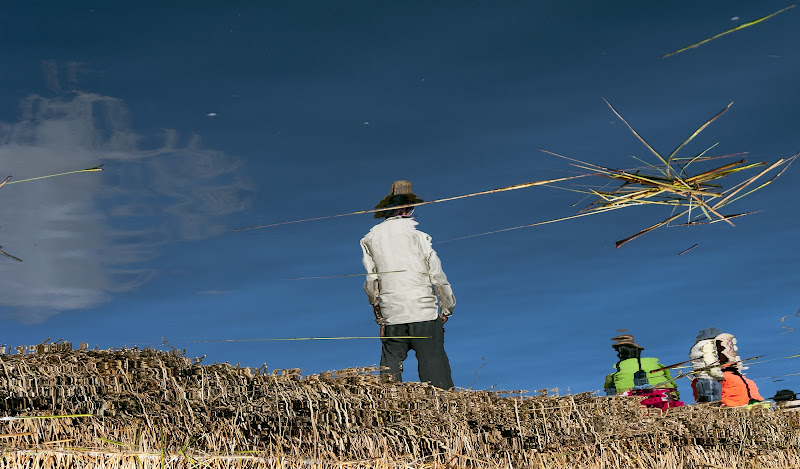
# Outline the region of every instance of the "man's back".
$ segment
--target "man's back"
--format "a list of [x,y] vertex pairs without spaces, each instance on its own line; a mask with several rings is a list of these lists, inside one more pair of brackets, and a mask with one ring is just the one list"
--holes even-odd
[[416,229],[417,222],[410,218],[389,218],[373,228],[361,241],[364,265],[367,271],[382,274],[368,276],[364,287],[371,301],[379,300],[381,314],[388,324],[396,324],[426,321],[436,319],[438,312],[436,292],[440,294],[443,306],[451,310],[455,301],[439,260],[432,248],[430,236]]

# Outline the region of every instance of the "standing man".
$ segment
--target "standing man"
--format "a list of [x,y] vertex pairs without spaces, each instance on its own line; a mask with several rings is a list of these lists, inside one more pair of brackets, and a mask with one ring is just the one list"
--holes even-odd
[[[402,363],[412,348],[418,361],[419,380],[443,389],[453,388],[450,365],[444,347],[444,324],[452,313],[456,302],[440,261],[431,244],[431,237],[415,228],[418,223],[413,218],[414,207],[392,208],[422,202],[412,191],[411,181],[400,180],[392,184],[390,193],[376,205],[375,218],[386,219],[372,228],[361,241],[364,266],[368,274],[364,288],[375,314],[376,321],[381,327],[382,349],[380,366],[389,368],[381,371],[382,376],[398,382],[402,381]],[[407,339],[393,338],[398,336],[423,337]]]

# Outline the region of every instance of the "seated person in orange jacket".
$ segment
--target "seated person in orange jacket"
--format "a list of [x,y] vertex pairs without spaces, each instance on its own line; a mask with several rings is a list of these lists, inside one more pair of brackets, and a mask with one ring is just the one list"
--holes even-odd
[[765,399],[759,393],[757,386],[753,381],[747,378],[734,368],[727,369],[723,368],[724,381],[722,382],[721,401],[722,405],[729,407],[741,406],[761,402]]
[[736,340],[732,334],[723,333],[718,335],[715,339],[716,341],[720,365],[723,372],[724,381],[722,381],[721,402],[723,406],[732,407],[752,404],[764,401],[764,399],[759,393],[757,385],[751,380],[744,377],[741,371],[743,368],[741,360],[737,352]]

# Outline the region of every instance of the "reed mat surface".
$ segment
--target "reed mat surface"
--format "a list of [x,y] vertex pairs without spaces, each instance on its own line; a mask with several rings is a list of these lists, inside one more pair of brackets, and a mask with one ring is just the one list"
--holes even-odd
[[504,467],[565,468],[800,467],[800,413],[777,412],[766,408],[722,408],[700,404],[662,411],[640,407],[636,398],[594,396],[589,393],[559,396],[543,391],[537,393],[438,389],[423,383],[381,383],[375,368],[349,369],[301,377],[299,370],[267,370],[220,364],[203,364],[176,351],[166,352],[151,349],[73,350],[70,343],[17,348],[15,354],[0,353],[0,467],[5,468],[247,468],[334,467],[338,468],[453,467],[497,468]]

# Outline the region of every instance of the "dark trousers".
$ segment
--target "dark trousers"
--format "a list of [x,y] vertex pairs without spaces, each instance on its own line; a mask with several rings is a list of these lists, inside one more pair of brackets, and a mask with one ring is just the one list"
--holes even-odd
[[403,336],[428,337],[420,339],[382,339],[382,351],[380,365],[389,369],[380,371],[382,376],[398,382],[402,382],[402,362],[407,358],[409,350],[414,350],[417,358],[419,378],[421,382],[428,382],[432,385],[444,389],[449,389],[453,387],[450,364],[444,348],[444,331],[441,318],[435,320],[403,324],[385,325],[384,336],[390,337]]
[[696,397],[696,402],[717,402],[721,400],[721,392],[722,386],[721,382],[712,379],[698,378],[693,381]]

